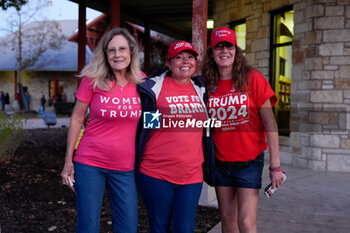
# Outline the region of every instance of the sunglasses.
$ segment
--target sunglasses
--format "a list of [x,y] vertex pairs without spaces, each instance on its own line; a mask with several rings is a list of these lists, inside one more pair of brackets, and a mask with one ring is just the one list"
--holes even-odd
[[215,46],[214,47],[215,50],[223,50],[225,47],[229,50],[234,50],[235,48],[236,47],[232,44],[227,42],[221,42],[219,43]]

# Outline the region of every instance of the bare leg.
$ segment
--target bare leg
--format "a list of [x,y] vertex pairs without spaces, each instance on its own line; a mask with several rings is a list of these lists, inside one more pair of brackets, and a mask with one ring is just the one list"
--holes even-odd
[[238,221],[239,231],[242,233],[257,233],[256,220],[257,213],[258,197],[258,189],[242,188],[237,188],[238,206]]
[[222,228],[222,233],[239,233],[238,224],[238,203],[237,188],[233,187],[216,186],[216,194],[218,199],[220,216],[221,220]]

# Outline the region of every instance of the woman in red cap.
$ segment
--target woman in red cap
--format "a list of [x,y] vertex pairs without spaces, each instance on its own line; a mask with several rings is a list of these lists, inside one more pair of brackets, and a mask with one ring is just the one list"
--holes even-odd
[[[244,232],[257,232],[256,225],[256,220],[258,200],[258,192],[261,187],[261,180],[264,163],[264,150],[269,146],[270,164],[270,177],[273,187],[279,187],[283,179],[282,170],[280,166],[278,132],[272,108],[277,101],[277,97],[262,74],[249,66],[241,50],[237,45],[235,32],[229,28],[221,27],[212,32],[210,45],[203,60],[202,72],[209,91],[208,110],[211,117],[221,121],[221,128],[214,130],[215,155],[216,161],[215,187],[219,205],[223,233]],[[268,145],[265,139],[267,134]]]
[[[214,162],[213,145],[205,141],[210,142],[210,134],[203,133],[203,128],[199,124],[208,121],[208,117],[205,104],[207,99],[204,82],[201,77],[192,77],[196,71],[196,58],[198,54],[190,43],[183,41],[172,43],[168,51],[166,64],[169,70],[158,76],[150,78],[138,86],[143,112],[143,125],[139,125],[137,144],[137,162],[136,167],[139,171],[139,189],[147,210],[150,233],[167,233],[171,227],[173,233],[194,233],[196,210],[202,187],[203,177],[203,160]],[[212,149],[204,148],[210,145]],[[211,180],[214,181],[214,172]],[[204,151],[208,153],[203,156]]]

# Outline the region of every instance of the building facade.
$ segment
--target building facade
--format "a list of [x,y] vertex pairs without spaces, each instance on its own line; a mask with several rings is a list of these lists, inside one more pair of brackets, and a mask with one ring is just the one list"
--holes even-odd
[[281,154],[281,162],[309,168],[316,170],[341,171],[350,172],[350,116],[349,112],[350,94],[350,0],[216,0],[214,6],[214,15],[215,27],[227,26],[236,30],[239,46],[243,47],[250,64],[264,75],[269,81],[279,98],[279,101],[275,108],[275,115],[279,126]]
[[[74,96],[77,89],[77,79],[75,76],[76,72],[70,71],[22,71],[22,83],[25,88],[28,92],[30,96],[30,103],[29,110],[39,112],[41,105],[41,98],[44,94],[46,101],[46,106],[48,106],[50,100],[54,99],[55,97],[57,102],[57,96],[61,97],[63,101],[70,102],[74,102],[75,98]],[[0,76],[1,82],[0,91],[3,91],[5,93],[9,93],[11,106],[12,105],[15,97],[15,89],[16,89],[14,80],[15,72],[17,71],[0,71]]]
[[[46,106],[48,106],[49,100],[58,101],[75,102],[74,96],[78,86],[78,80],[76,76],[77,72],[77,47],[76,43],[67,41],[66,38],[73,34],[78,25],[76,20],[65,20],[57,22],[59,34],[63,36],[59,49],[48,49],[40,56],[35,64],[24,69],[21,73],[21,82],[24,90],[28,91],[30,98],[30,103],[29,110],[38,112],[41,106],[40,99],[44,94],[46,101]],[[9,93],[10,99],[10,103],[12,106],[17,93],[19,93],[18,86],[19,79],[17,59],[14,44],[10,41],[15,39],[12,34],[0,37],[0,47],[2,55],[0,58],[0,92]],[[37,41],[27,39],[23,41],[23,50],[27,52],[33,47],[37,46]],[[26,25],[23,30],[25,36],[27,31],[32,32],[31,28],[35,28],[40,22],[33,22]],[[88,50],[86,57],[89,58],[90,50]]]

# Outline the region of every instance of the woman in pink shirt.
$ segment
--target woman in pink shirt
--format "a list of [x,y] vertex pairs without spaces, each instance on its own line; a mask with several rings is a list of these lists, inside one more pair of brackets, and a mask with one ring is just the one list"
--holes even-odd
[[[141,114],[141,102],[135,86],[143,80],[139,67],[138,47],[136,41],[126,29],[114,28],[103,37],[94,51],[89,62],[84,68],[79,76],[82,80],[76,95],[77,101],[71,118],[67,142],[67,148],[64,168],[61,174],[63,183],[75,189],[76,193],[76,203],[78,215],[76,232],[99,232],[100,215],[104,191],[106,186],[109,195],[113,226],[113,231],[121,233],[137,233],[137,192],[134,173],[136,128]],[[73,158],[74,148],[88,108],[89,106],[91,119],[85,131]]]

